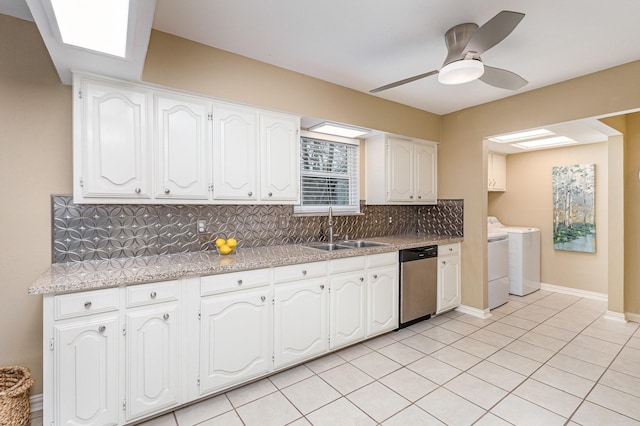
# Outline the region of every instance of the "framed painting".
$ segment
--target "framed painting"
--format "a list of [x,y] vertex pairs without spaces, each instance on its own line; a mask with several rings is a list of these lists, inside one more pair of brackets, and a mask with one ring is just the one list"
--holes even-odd
[[553,167],[552,172],[553,200],[553,241],[554,249],[559,250],[592,253],[596,252],[595,203],[595,164],[577,164],[577,165]]

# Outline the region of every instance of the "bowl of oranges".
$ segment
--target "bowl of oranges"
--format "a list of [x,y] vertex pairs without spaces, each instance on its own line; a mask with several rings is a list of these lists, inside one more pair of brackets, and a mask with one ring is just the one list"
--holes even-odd
[[227,255],[233,253],[238,243],[236,239],[232,238],[227,239],[221,238],[217,238],[215,242],[217,252],[222,255]]

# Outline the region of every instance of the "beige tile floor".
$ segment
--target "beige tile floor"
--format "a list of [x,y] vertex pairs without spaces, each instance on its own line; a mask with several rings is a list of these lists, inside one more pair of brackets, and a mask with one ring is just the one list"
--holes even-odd
[[[342,350],[226,393],[206,400],[146,422],[143,426],[244,425],[472,425],[640,425],[640,331],[637,323],[622,323],[601,318],[607,309],[605,302],[541,290],[525,297],[511,296],[508,303],[492,311],[493,317],[484,320],[456,312],[451,312]],[[36,416],[32,424],[41,424]]]

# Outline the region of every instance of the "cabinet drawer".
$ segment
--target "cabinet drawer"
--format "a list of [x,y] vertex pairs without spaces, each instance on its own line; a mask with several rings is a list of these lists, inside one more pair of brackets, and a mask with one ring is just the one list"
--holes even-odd
[[127,307],[133,307],[178,300],[179,290],[179,281],[173,280],[174,281],[169,281],[145,284],[141,285],[134,285],[126,287],[126,303]]
[[291,265],[274,268],[274,283],[280,283],[303,279],[319,277],[325,276],[327,273],[327,262],[323,261],[321,262],[317,262]]
[[270,285],[271,269],[260,269],[254,270],[223,274],[206,276],[201,277],[201,296],[209,295],[263,286]]
[[82,292],[78,293],[59,295],[54,297],[55,320],[77,317],[118,310],[118,288]]
[[438,255],[439,257],[443,256],[452,255],[459,255],[460,250],[460,246],[459,242],[454,244],[440,245],[438,247]]
[[365,261],[365,256],[356,256],[358,257],[353,257],[338,259],[331,260],[329,263],[329,273],[332,274],[355,271],[360,271],[365,269],[366,262]]
[[392,252],[388,253],[384,253],[372,255],[368,255],[366,258],[366,265],[368,268],[375,267],[391,265],[396,265],[399,261],[398,252]]

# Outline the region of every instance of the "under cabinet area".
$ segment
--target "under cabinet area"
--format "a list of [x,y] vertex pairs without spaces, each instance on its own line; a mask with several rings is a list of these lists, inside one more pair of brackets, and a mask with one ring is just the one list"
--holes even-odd
[[379,135],[365,140],[365,160],[366,200],[367,204],[435,204],[437,200],[437,144],[433,142],[403,138],[390,135]]
[[118,425],[138,422],[145,418],[309,360],[340,348],[398,328],[398,253],[394,252],[228,273],[58,295],[44,295],[44,424]]
[[74,78],[73,116],[74,203],[191,204],[298,204],[300,199],[299,168],[299,141],[300,117],[221,101],[211,98],[101,77],[76,74]]

